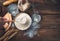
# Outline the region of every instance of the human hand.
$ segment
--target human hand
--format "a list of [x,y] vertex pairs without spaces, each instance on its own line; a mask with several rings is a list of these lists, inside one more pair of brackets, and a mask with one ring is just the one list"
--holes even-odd
[[0,25],[5,25],[3,24],[9,21],[5,18],[3,17],[0,17]]
[[8,21],[7,18],[1,17],[0,18],[0,22],[7,22]]

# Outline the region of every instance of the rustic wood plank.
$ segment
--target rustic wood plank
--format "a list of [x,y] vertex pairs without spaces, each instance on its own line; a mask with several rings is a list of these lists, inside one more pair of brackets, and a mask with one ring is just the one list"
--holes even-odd
[[[34,3],[35,5],[35,9],[37,9],[42,17],[42,19],[40,23],[40,28],[36,36],[33,37],[35,38],[29,38],[25,36],[23,36],[23,33],[25,32],[19,31],[17,35],[13,37],[10,41],[60,41],[60,8],[59,10],[60,6],[58,5],[50,5],[46,4],[41,0],[28,0],[33,4]],[[32,9],[29,13],[31,14],[32,13]],[[0,1],[2,3],[4,0],[3,1],[1,0]]]
[[42,19],[40,23],[40,28],[36,36],[32,37],[34,38],[29,38],[23,35],[24,32],[20,32],[14,37],[12,37],[14,38],[9,41],[21,41],[19,40],[24,41],[60,41],[60,15],[42,15]]
[[54,29],[60,29],[60,15],[42,15],[41,26],[41,28],[48,28],[51,29],[49,28]]
[[[55,4],[51,5],[47,3],[45,3],[45,0],[29,0],[31,3],[35,5],[35,9],[37,9],[40,13],[45,14],[60,14],[60,5],[56,4],[58,5],[53,5]],[[0,0],[1,4],[2,3],[6,0]],[[30,7],[30,9],[31,9],[31,8]]]

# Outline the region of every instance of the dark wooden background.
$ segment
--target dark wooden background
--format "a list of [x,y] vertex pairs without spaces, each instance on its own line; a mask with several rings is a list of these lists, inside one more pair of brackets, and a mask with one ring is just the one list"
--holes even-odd
[[[19,31],[17,35],[13,37],[10,41],[60,41],[60,5],[52,4],[48,4],[43,1],[45,0],[30,0],[30,2],[35,4],[36,5],[35,8],[36,9],[40,12],[40,14],[42,17],[40,24],[40,28],[37,35],[32,38],[29,38],[25,36],[23,36],[23,32],[21,31]],[[5,1],[4,0],[0,0],[1,3]]]

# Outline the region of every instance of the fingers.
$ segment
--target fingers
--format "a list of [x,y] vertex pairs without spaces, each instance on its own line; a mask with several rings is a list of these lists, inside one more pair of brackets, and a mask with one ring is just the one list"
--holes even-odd
[[12,22],[12,20],[8,20],[7,18],[1,17],[0,18],[0,22],[6,22],[4,23],[8,22]]
[[0,17],[0,20],[8,20],[6,18],[2,17]]
[[4,22],[8,19],[2,17],[0,17],[0,22]]

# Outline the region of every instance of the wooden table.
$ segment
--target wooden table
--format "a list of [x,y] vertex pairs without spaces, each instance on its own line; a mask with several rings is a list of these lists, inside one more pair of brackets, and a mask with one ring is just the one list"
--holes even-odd
[[[59,8],[60,6],[56,5],[57,6],[44,4],[39,3],[42,1],[38,0],[34,1],[31,0],[30,2],[35,4],[35,6],[36,4],[35,9],[37,9],[42,17],[40,24],[40,29],[38,31],[37,35],[32,38],[29,38],[25,36],[23,36],[23,31],[19,31],[17,35],[16,33],[16,37],[15,35],[11,40],[8,41],[60,41],[60,9]],[[29,13],[31,13],[30,11]],[[2,2],[3,2],[3,1],[2,0]]]

